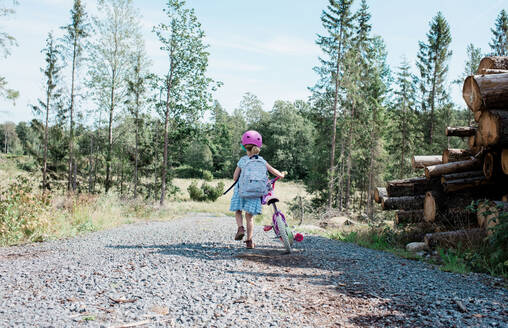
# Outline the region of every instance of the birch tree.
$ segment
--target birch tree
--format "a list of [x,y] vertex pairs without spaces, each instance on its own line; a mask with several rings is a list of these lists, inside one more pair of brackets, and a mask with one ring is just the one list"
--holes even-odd
[[89,74],[89,84],[94,90],[94,97],[99,108],[107,112],[108,131],[106,157],[106,174],[105,187],[106,193],[110,190],[112,182],[111,168],[112,164],[114,119],[119,106],[126,102],[127,77],[131,69],[131,53],[140,30],[137,14],[132,5],[132,0],[98,0],[98,7],[101,16],[93,17],[93,31],[94,37],[91,42],[90,49]]
[[168,128],[170,123],[174,123],[177,118],[183,118],[189,120],[197,120],[198,113],[207,108],[212,100],[209,91],[214,85],[213,81],[206,76],[209,54],[207,50],[208,46],[204,42],[205,35],[193,9],[185,9],[185,1],[179,0],[168,0],[164,11],[167,21],[156,26],[153,30],[161,44],[161,50],[167,53],[168,72],[159,79],[159,85],[164,93],[164,101],[159,106],[164,122],[164,136],[163,159],[161,174],[161,191],[160,204],[163,205],[166,197],[166,191],[168,160]]

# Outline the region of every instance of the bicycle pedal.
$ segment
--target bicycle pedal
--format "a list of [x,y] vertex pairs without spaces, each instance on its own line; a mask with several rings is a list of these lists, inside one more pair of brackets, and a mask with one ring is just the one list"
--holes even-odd
[[273,227],[274,226],[265,225],[263,229],[265,232],[270,231]]

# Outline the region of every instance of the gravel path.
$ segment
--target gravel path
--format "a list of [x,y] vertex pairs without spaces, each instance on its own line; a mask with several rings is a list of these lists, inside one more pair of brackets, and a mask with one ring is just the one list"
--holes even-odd
[[231,240],[235,231],[234,218],[195,216],[172,221],[135,224],[71,239],[17,247],[0,248],[0,327],[75,327],[167,327],[386,327],[508,327],[508,291],[501,287],[502,281],[482,275],[462,275],[445,273],[428,264],[398,258],[389,254],[309,235],[292,255],[283,254],[281,244],[273,239],[273,232],[265,233],[257,226],[255,237],[258,247],[254,250],[246,250],[243,244]]

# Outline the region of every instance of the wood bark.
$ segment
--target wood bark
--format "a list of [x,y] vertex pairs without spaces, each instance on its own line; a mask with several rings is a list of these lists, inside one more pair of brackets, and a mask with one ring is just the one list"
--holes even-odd
[[426,191],[433,190],[439,190],[441,187],[439,179],[433,179],[429,180],[424,177],[416,177],[418,178],[413,178],[398,180],[393,180],[388,182],[386,190],[387,190],[388,197],[413,196],[414,195],[423,195]]
[[467,126],[465,127],[447,127],[445,131],[445,135],[448,136],[468,137],[471,136],[475,135],[476,127]]
[[382,199],[382,206],[383,210],[410,210],[419,209],[423,208],[423,201],[425,197],[422,195],[418,195],[416,196],[390,197]]
[[425,168],[425,167],[442,163],[442,156],[440,155],[429,155],[427,156],[413,156],[412,159],[412,165],[413,169],[421,168]]
[[477,73],[481,74],[499,74],[508,73],[508,70],[504,69],[482,69],[482,71]]
[[475,111],[473,115],[475,122],[479,122],[482,112],[483,111]]
[[388,196],[386,188],[378,187],[374,189],[374,201],[375,199],[376,203],[380,203],[382,202],[382,198],[386,198]]
[[502,170],[505,175],[508,175],[508,149],[503,149],[501,153],[501,166]]
[[447,248],[451,247],[455,247],[459,245],[459,242],[463,246],[473,245],[479,243],[486,237],[486,233],[485,229],[479,228],[475,228],[477,229],[461,230],[442,232],[431,233],[425,235],[424,240],[427,245],[427,247],[432,248],[438,246]]
[[464,83],[463,90],[463,97],[469,107],[473,112],[489,110],[490,109],[497,109],[508,108],[508,73],[502,74],[476,75],[467,77]]
[[[498,110],[492,110],[483,112],[480,118],[478,130],[481,136],[481,140],[476,142],[481,146],[498,145],[504,146],[508,146],[508,111]],[[508,109],[508,103],[507,106]]]
[[456,173],[474,170],[480,168],[482,164],[477,158],[472,160],[460,161],[451,163],[429,166],[425,168],[425,174],[428,179],[441,176],[445,174]]
[[485,57],[480,61],[477,72],[480,74],[485,74],[481,71],[488,69],[495,69],[508,70],[508,57],[506,56],[487,56],[489,57]]
[[443,183],[443,187],[444,191],[448,193],[463,190],[465,190],[477,187],[481,185],[492,184],[486,177],[482,176],[478,176],[476,177],[472,177],[460,179],[452,180],[448,180]]
[[475,153],[468,149],[469,150],[463,149],[447,149],[443,151],[442,160],[443,158],[443,164],[471,159],[475,155],[473,154]]
[[482,202],[478,205],[477,214],[478,225],[486,229],[489,236],[492,232],[492,228],[499,224],[500,220],[506,220],[508,217],[508,202],[494,201],[486,201]]
[[418,223],[423,221],[423,210],[410,210],[408,211],[404,210],[400,210],[396,212],[394,223],[397,225],[400,224],[405,224]]
[[477,170],[475,171],[469,171],[458,173],[454,173],[448,174],[441,176],[441,183],[443,184],[447,181],[461,179],[477,177],[481,177],[484,175],[482,170]]

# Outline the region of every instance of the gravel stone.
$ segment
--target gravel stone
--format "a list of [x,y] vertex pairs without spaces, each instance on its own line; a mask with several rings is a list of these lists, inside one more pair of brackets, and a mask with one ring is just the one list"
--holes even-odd
[[[389,254],[315,236],[306,236],[292,254],[285,254],[281,243],[259,227],[255,230],[256,250],[247,250],[242,242],[234,242],[235,227],[233,218],[195,214],[189,217],[167,222],[139,223],[69,239],[0,249],[0,327],[105,327],[118,326],[149,320],[145,327],[420,327],[508,326],[508,292],[500,279],[480,274],[462,275],[442,272],[430,264],[403,259]],[[462,312],[455,300],[462,302],[468,311]]]

